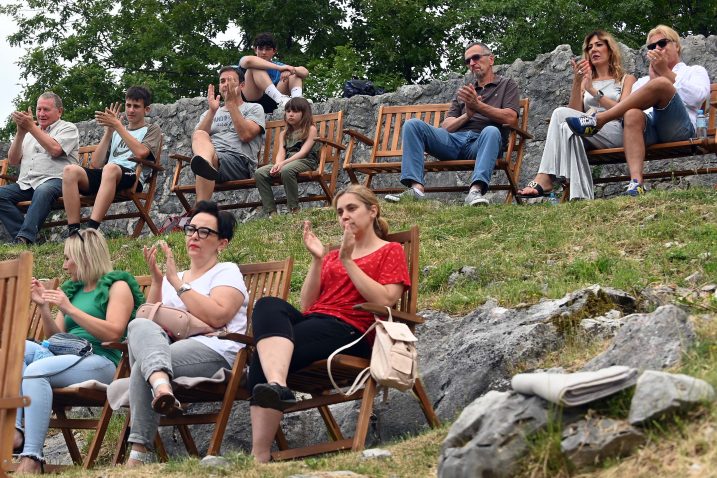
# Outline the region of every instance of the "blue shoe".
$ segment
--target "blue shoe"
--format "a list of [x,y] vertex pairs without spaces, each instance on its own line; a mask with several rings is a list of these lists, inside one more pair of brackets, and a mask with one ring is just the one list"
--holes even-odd
[[647,191],[643,184],[634,179],[632,179],[628,185],[626,192],[624,193],[626,196],[637,197],[645,194]]
[[578,117],[568,117],[565,121],[570,129],[577,135],[582,137],[593,136],[600,130],[597,126],[596,114],[591,115],[582,115]]

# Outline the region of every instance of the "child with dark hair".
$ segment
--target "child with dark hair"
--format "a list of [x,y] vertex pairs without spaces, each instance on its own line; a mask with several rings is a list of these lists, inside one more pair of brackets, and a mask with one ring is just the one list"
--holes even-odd
[[64,166],[62,183],[62,194],[70,233],[80,229],[80,195],[96,195],[88,227],[98,229],[117,192],[136,186],[139,191],[150,172],[144,171],[138,182],[136,172],[137,164],[131,158],[153,161],[159,160],[162,135],[160,128],[157,124],[146,124],[145,117],[149,112],[152,99],[151,91],[142,86],[134,86],[127,89],[125,103],[125,116],[129,124],[125,127],[120,116],[121,107],[120,103],[114,103],[104,110],[95,112],[95,118],[98,124],[104,127],[104,134],[91,160],[91,168],[86,168],[75,164]]
[[246,80],[246,86],[242,93],[244,101],[261,104],[266,114],[272,113],[275,109],[284,107],[291,97],[303,97],[303,81],[309,74],[308,70],[302,66],[295,67],[273,59],[277,52],[276,42],[272,34],[265,32],[256,36],[253,45],[256,56],[249,55],[241,57],[239,63],[240,67],[245,70]]
[[315,170],[319,163],[319,152],[322,144],[315,141],[318,133],[313,121],[311,106],[305,98],[293,98],[286,103],[284,116],[286,123],[286,129],[280,133],[279,144],[274,163],[263,166],[255,172],[255,177],[264,210],[267,214],[272,215],[276,213],[276,206],[272,189],[272,179],[279,176],[286,192],[287,206],[291,212],[299,211],[298,192],[298,175],[302,172]]

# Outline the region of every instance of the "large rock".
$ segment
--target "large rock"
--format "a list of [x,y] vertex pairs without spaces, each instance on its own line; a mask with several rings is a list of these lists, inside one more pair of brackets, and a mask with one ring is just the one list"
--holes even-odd
[[614,420],[607,418],[588,418],[568,426],[562,433],[561,450],[576,467],[595,465],[604,459],[629,455],[636,448],[645,443],[646,437],[638,430],[625,421]]
[[637,383],[635,393],[632,399],[628,419],[631,424],[640,424],[659,417],[668,413],[685,410],[693,407],[698,404],[715,400],[715,391],[709,383],[686,375],[647,370],[641,375]]
[[491,391],[466,407],[451,427],[442,447],[437,476],[441,478],[485,477],[496,478],[513,476],[518,460],[526,453],[528,446],[526,437],[544,427],[548,420],[547,402],[537,397],[528,397],[512,392],[503,392]]
[[608,350],[594,358],[584,366],[582,370],[596,370],[614,365],[624,365],[642,370],[651,369],[659,370],[670,367],[678,363],[682,354],[695,340],[695,334],[686,312],[674,305],[668,305],[657,308],[654,312],[647,314],[635,314],[624,318],[625,324],[620,328]]

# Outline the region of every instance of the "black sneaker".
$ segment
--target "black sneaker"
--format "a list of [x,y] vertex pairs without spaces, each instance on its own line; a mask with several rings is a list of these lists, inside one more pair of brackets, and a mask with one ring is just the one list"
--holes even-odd
[[251,405],[283,411],[297,403],[294,393],[288,388],[275,383],[264,383],[255,385],[250,403]]
[[207,160],[200,156],[196,155],[192,157],[190,163],[190,167],[194,174],[207,180],[216,181],[218,177],[218,172]]

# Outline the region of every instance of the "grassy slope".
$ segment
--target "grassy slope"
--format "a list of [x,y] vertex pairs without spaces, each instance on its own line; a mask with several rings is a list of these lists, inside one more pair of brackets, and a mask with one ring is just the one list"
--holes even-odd
[[[701,283],[717,283],[717,211],[714,206],[717,195],[713,190],[696,189],[671,193],[655,192],[637,200],[625,198],[551,206],[547,205],[524,207],[493,205],[483,209],[448,205],[433,201],[395,205],[382,205],[394,231],[416,223],[421,226],[421,276],[419,308],[434,308],[457,314],[470,311],[492,296],[505,306],[557,297],[594,282],[635,292],[650,284],[686,285],[684,278],[697,271],[703,274]],[[315,209],[292,215],[243,223],[222,259],[245,263],[294,256],[296,260],[292,284],[292,297],[295,301],[309,260],[301,244],[301,221],[310,219],[319,237],[333,243],[340,239],[334,213],[327,209]],[[638,455],[593,476],[688,476],[695,454],[717,469],[716,453],[712,445],[715,421],[711,412],[705,412],[697,422],[680,426],[666,439],[655,440]],[[363,464],[353,455],[256,468],[239,455],[233,461],[245,476],[280,476],[315,469],[349,469],[372,476],[432,476],[443,430],[395,445],[393,462],[377,466]],[[116,267],[137,274],[146,273],[140,248],[156,239],[149,237],[136,240],[118,237],[109,240]],[[689,371],[716,384],[717,354],[714,349],[715,327],[702,325],[703,346],[688,362]],[[62,244],[50,243],[34,247],[37,277],[57,276],[62,259]],[[180,475],[196,474],[196,463],[190,460],[165,467],[158,466],[146,474],[176,473]],[[466,265],[478,267],[478,278],[447,286],[448,275]],[[580,360],[584,344],[577,343],[573,354],[549,357],[550,364],[572,365],[564,360]],[[179,233],[168,237],[181,266],[187,263]],[[0,246],[0,260],[15,256],[20,249],[12,246]],[[527,475],[542,476],[541,467],[532,466]],[[129,476],[115,469],[110,475]],[[538,450],[534,461],[543,460]]]

